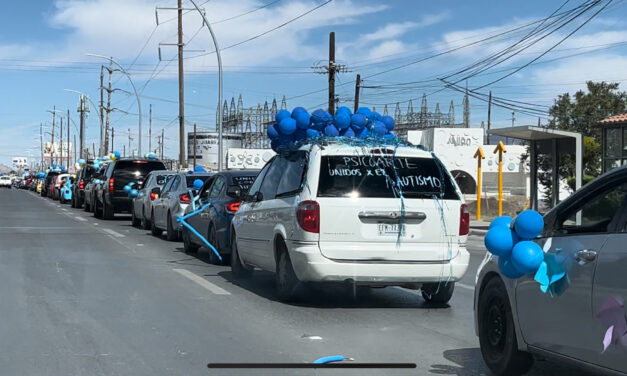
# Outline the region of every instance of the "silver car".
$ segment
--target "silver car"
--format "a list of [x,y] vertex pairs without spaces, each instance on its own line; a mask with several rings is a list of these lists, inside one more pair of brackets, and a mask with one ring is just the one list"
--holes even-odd
[[185,173],[181,172],[175,174],[165,185],[162,189],[158,187],[153,188],[151,192],[160,195],[152,204],[151,217],[151,231],[154,236],[159,236],[165,229],[167,236],[167,240],[174,241],[180,239],[181,228],[181,224],[177,222],[177,216],[183,215],[192,198],[190,192],[194,190],[193,185],[194,181],[198,179],[204,182],[213,174],[209,173]]
[[139,226],[146,230],[150,229],[150,216],[152,209],[152,203],[160,196],[152,191],[154,187],[162,187],[177,173],[169,170],[155,170],[150,172],[149,172],[139,190],[138,195],[133,201],[132,206],[132,225],[136,227]]
[[545,227],[540,237],[535,240],[545,251],[545,259],[554,264],[553,270],[566,273],[554,283],[541,285],[531,274],[514,280],[503,276],[498,267],[498,257],[487,255],[478,271],[475,292],[475,329],[480,341],[482,355],[489,368],[497,375],[521,375],[531,368],[534,355],[571,363],[597,374],[627,374],[627,318],[623,303],[627,296],[627,165],[600,176],[559,204],[544,216]]

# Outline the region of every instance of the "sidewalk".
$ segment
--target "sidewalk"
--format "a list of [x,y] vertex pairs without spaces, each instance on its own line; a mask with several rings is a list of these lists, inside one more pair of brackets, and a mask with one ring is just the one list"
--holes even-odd
[[478,235],[482,236],[486,234],[488,230],[490,224],[491,223],[486,221],[480,220],[471,220],[470,223],[470,234],[473,235]]

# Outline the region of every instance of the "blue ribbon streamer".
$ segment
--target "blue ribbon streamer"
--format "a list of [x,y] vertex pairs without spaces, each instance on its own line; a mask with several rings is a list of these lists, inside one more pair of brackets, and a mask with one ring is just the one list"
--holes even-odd
[[190,225],[185,221],[187,219],[202,212],[204,209],[211,205],[211,203],[207,203],[197,210],[184,216],[177,216],[177,221],[183,225],[187,228],[202,241],[206,245],[213,251],[220,261],[222,261],[222,257],[212,244],[206,239]]
[[348,359],[341,355],[332,355],[334,356],[329,356],[323,357],[318,359],[313,362],[315,364],[323,364],[335,362],[340,362],[346,359]]

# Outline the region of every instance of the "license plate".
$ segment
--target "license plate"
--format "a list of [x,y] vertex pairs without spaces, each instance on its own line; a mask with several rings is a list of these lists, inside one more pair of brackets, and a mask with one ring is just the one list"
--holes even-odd
[[378,224],[378,235],[383,236],[399,236],[399,234],[404,237],[405,233],[405,225],[403,224]]

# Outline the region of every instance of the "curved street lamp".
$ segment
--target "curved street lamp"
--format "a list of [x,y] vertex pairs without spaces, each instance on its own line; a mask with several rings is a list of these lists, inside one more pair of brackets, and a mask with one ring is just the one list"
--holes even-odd
[[140,97],[137,91],[133,81],[130,76],[130,75],[120,64],[116,62],[113,58],[102,55],[97,54],[87,53],[86,56],[89,56],[101,58],[108,60],[112,63],[116,65],[120,70],[129,80],[136,96],[137,101],[138,105],[138,154],[141,155],[141,134],[142,114]]
[[222,64],[220,50],[216,37],[205,15],[198,6],[194,0],[190,0],[203,19],[210,33],[214,44],[217,57],[218,65],[219,87],[218,114],[217,112],[218,124],[217,123],[218,131],[218,152],[219,156],[218,161],[218,172],[222,171],[223,158],[222,125],[222,115],[220,110],[222,107],[223,85],[222,74]]

